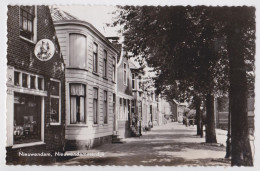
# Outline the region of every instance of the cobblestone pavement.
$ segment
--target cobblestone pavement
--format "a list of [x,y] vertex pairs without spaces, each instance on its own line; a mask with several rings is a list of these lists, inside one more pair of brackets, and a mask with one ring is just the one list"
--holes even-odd
[[225,146],[221,144],[225,142],[226,135],[217,133],[218,141],[220,138],[220,144],[205,144],[205,138],[196,137],[196,126],[186,127],[180,123],[169,123],[161,126],[155,126],[151,131],[144,133],[142,137],[131,138],[127,138],[125,144],[105,144],[94,149],[91,150],[79,151],[83,153],[99,154],[99,157],[82,156],[56,163],[54,165],[142,165],[149,166],[160,165],[171,166],[184,165],[217,166],[215,165],[224,166],[230,166],[230,160],[224,160],[225,152]]

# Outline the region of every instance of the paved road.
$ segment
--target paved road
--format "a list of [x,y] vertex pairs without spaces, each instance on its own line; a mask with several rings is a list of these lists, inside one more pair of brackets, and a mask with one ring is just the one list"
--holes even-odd
[[225,152],[225,146],[218,144],[205,144],[205,139],[196,136],[196,127],[186,127],[179,123],[170,123],[168,124],[154,127],[152,131],[146,132],[141,138],[127,138],[125,144],[106,144],[91,150],[79,152],[85,152],[89,154],[99,154],[99,157],[82,156],[54,164],[57,165],[149,165],[147,166],[156,165],[174,166],[181,165],[199,165],[210,166],[214,165],[229,166],[231,161],[224,160]]

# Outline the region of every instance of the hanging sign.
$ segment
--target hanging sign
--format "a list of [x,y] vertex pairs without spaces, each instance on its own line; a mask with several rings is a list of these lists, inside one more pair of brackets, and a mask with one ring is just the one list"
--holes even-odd
[[35,55],[38,59],[42,61],[46,61],[50,60],[53,56],[55,52],[55,47],[52,41],[48,39],[40,39],[42,40],[38,41],[35,47],[34,51]]

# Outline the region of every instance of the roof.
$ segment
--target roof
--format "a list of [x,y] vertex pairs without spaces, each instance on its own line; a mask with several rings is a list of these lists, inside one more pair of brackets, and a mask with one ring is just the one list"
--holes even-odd
[[53,8],[51,13],[52,15],[53,22],[54,21],[69,20],[77,20],[79,19],[66,12],[61,10],[58,8]]
[[67,24],[76,25],[80,25],[86,27],[90,30],[105,42],[117,53],[120,54],[121,50],[119,47],[112,43],[101,33],[91,24],[85,21],[80,20],[68,13],[57,8],[55,8],[51,10],[51,12],[52,18],[55,26],[62,25],[69,25]]
[[129,61],[129,68],[132,69],[138,69],[138,68],[130,59]]

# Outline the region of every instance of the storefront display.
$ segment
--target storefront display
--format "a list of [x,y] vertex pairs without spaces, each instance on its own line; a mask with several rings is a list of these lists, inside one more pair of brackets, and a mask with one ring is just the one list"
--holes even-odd
[[37,96],[19,93],[14,93],[14,133],[13,131],[14,139],[14,144],[18,144],[25,143],[41,141],[41,97]]

